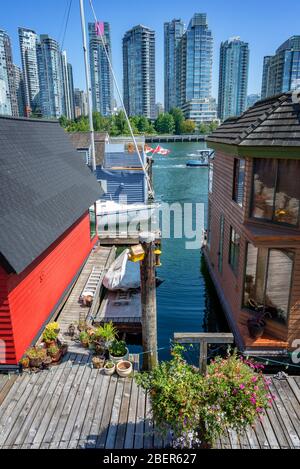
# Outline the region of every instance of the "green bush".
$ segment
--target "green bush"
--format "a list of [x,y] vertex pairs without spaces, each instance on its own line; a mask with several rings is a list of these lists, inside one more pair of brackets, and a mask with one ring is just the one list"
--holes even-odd
[[202,376],[195,367],[189,365],[183,358],[184,347],[176,344],[172,351],[172,360],[168,362],[161,362],[151,373],[141,373],[136,376],[137,383],[150,393],[153,415],[157,427],[164,435],[169,431],[173,432],[174,438],[181,447],[195,447],[202,442],[211,444],[229,428],[233,429],[238,432],[255,423],[256,419],[262,416],[271,404],[273,397],[268,390],[268,380],[262,375],[262,369],[256,367],[253,363],[239,358],[235,352],[224,359],[219,357],[208,366],[206,377]]

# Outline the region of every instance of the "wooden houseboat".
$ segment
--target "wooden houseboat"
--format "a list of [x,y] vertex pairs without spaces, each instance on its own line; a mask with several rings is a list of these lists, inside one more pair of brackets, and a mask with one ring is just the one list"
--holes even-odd
[[[208,139],[209,146],[215,149],[215,157],[210,167],[208,222],[205,245],[203,251],[214,283],[239,348],[257,354],[287,354],[299,346],[300,332],[300,228],[299,224],[300,210],[300,104],[296,94],[290,92],[258,102],[239,117],[226,120]],[[263,318],[265,325],[258,337],[254,337],[249,328],[249,319]]]

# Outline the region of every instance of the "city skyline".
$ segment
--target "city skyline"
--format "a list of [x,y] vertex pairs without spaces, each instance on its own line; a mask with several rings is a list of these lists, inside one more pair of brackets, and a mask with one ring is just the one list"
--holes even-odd
[[[249,74],[249,94],[260,93],[264,56],[273,54],[280,44],[292,35],[296,35],[299,30],[297,26],[297,18],[300,12],[300,6],[297,2],[293,2],[293,14],[288,23],[283,25],[278,30],[278,25],[281,18],[280,11],[276,12],[269,8],[273,2],[266,1],[263,5],[257,1],[252,2],[250,13],[255,11],[255,3],[259,7],[260,15],[254,15],[251,21],[245,7],[235,0],[229,1],[225,5],[218,0],[213,2],[201,5],[200,10],[207,13],[208,21],[214,37],[213,64],[213,83],[212,96],[217,99],[218,90],[219,50],[221,42],[232,36],[238,35],[242,36],[244,41],[249,43],[251,54]],[[135,5],[139,8],[129,8],[120,1],[116,0],[113,6],[94,1],[99,20],[110,22],[111,28],[113,63],[119,83],[122,89],[122,38],[127,30],[141,23],[156,31],[157,66],[156,75],[157,86],[156,93],[158,102],[164,102],[164,82],[162,72],[164,65],[164,22],[170,22],[174,17],[182,19],[186,26],[193,15],[199,9],[192,1],[187,0],[183,6],[178,0],[172,1],[172,11],[166,1],[164,4],[155,0],[149,5],[139,5],[134,0],[130,2],[131,6]],[[50,5],[32,0],[28,0],[25,5],[20,1],[10,5],[2,15],[0,28],[6,30],[12,41],[14,61],[17,65],[21,65],[17,39],[17,27],[22,26],[48,34],[61,43],[63,36],[63,17],[69,2],[53,0]],[[74,87],[84,89],[84,76],[83,59],[81,51],[81,43],[79,10],[77,4],[73,2],[68,30],[65,37],[64,46],[68,53],[69,61],[74,67]],[[87,22],[93,20],[87,1],[86,6]],[[266,24],[263,11],[268,11],[268,20]],[[159,15],[152,15],[157,6]]]

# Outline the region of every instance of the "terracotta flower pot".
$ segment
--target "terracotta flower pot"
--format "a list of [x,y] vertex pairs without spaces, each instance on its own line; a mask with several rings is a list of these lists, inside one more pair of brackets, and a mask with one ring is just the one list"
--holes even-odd
[[126,360],[122,361],[120,361],[116,366],[116,370],[119,376],[124,378],[129,376],[131,375],[133,370],[132,363]]
[[58,363],[61,359],[62,355],[62,352],[63,351],[59,350],[56,355],[52,356],[51,355],[52,361],[52,363]]

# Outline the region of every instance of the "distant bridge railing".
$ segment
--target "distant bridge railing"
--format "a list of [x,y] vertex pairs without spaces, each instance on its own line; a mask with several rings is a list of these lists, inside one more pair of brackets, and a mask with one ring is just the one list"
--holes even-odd
[[150,143],[171,142],[194,142],[205,141],[207,136],[208,135],[196,134],[193,134],[189,135],[158,135],[146,136],[145,139],[146,143]]

